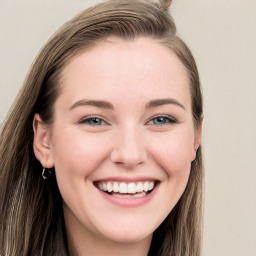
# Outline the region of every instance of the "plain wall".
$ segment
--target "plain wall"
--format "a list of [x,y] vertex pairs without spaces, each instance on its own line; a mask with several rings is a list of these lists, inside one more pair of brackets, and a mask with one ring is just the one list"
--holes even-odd
[[[254,256],[256,251],[256,102],[255,69],[256,51],[256,0],[174,0],[171,11],[178,28],[178,33],[187,43],[194,54],[199,68],[204,96],[204,122],[203,145],[205,160],[206,181],[205,190],[204,256]],[[2,122],[18,91],[34,58],[41,47],[55,30],[66,21],[85,8],[99,1],[69,0],[0,0],[0,122]]]

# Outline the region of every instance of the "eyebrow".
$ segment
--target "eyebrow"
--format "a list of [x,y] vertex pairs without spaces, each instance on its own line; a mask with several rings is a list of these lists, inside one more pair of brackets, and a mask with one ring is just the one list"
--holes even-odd
[[180,102],[175,99],[171,98],[168,98],[164,99],[159,99],[153,100],[146,104],[146,108],[149,108],[156,107],[168,104],[176,105],[176,106],[180,107],[185,110],[186,109]]
[[114,107],[110,102],[99,100],[89,100],[83,99],[81,100],[80,100],[76,102],[71,106],[69,110],[71,110],[78,107],[83,106],[94,106],[100,108],[109,109],[113,110],[114,108]]
[[[94,106],[100,108],[108,109],[113,110],[114,108],[114,107],[110,102],[99,100],[89,100],[83,99],[76,102],[71,106],[69,110],[82,106]],[[148,103],[146,104],[146,108],[151,108],[161,106],[163,105],[170,104],[178,106],[185,110],[185,109],[184,105],[183,105],[175,99],[171,98],[167,98],[165,99],[160,99],[152,100]]]

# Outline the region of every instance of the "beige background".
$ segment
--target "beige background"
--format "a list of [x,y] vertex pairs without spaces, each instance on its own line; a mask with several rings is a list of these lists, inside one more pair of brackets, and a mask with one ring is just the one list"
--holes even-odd
[[[203,144],[205,155],[206,179],[205,202],[204,256],[254,256],[256,252],[256,99],[255,71],[256,49],[256,0],[174,0],[172,12],[177,24],[179,35],[188,43],[194,54],[198,64],[204,93],[205,111],[204,134]],[[86,7],[99,1],[73,0],[0,0],[0,123],[4,117],[22,83],[31,63],[41,46],[60,25]]]

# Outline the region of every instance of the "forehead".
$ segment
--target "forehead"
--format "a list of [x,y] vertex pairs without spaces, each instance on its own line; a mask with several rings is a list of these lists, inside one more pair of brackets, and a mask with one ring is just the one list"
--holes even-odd
[[93,48],[86,49],[78,54],[65,68],[63,72],[61,81],[62,91],[68,93],[70,97],[78,89],[85,92],[89,97],[91,93],[100,95],[101,91],[107,97],[106,93],[111,93],[120,94],[120,98],[124,96],[124,91],[128,94],[140,93],[147,94],[146,92],[155,93],[157,97],[164,97],[167,91],[169,91],[179,97],[185,97],[186,101],[190,101],[189,84],[188,74],[184,66],[172,50],[157,41],[150,38],[138,38],[134,40],[125,40],[113,37],[97,43]]

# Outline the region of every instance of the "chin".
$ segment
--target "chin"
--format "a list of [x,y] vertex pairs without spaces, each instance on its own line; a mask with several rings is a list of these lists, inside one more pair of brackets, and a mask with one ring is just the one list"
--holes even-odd
[[146,233],[148,234],[142,233],[130,233],[132,234],[125,233],[123,232],[122,234],[118,235],[114,234],[109,236],[108,238],[115,242],[125,244],[125,243],[129,244],[134,243],[138,243],[144,240],[150,239],[151,242],[152,234],[154,233]]
[[108,229],[106,230],[102,229],[101,232],[103,235],[109,239],[118,243],[135,243],[140,242],[144,240],[150,239],[150,242],[153,234],[153,233],[156,228],[151,225],[151,227],[149,226],[134,225],[134,228],[131,228],[131,224],[126,227],[118,227],[117,225],[115,229]]

